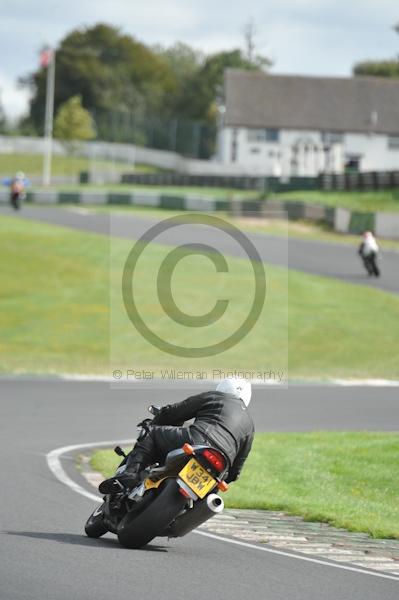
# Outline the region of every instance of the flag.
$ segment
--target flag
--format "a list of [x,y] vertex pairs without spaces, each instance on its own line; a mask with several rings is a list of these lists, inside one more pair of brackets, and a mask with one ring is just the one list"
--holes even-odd
[[51,62],[53,58],[53,50],[49,47],[45,47],[41,50],[40,55],[40,66],[44,68],[47,68]]

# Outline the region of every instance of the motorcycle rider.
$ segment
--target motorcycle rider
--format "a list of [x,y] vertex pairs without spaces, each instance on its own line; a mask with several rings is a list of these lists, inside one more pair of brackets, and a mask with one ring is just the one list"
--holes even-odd
[[[228,457],[230,466],[228,475],[225,479],[227,483],[234,481],[238,478],[245,461],[250,451],[254,435],[254,427],[252,419],[247,409],[251,398],[251,383],[240,378],[226,378],[218,384],[215,391],[210,391],[190,397],[181,402],[163,407],[150,423],[147,435],[137,441],[133,449],[128,455],[124,462],[126,466],[120,474],[118,469],[115,476],[102,482],[99,486],[99,491],[105,495],[120,490],[119,482],[130,489],[140,481],[140,473],[146,466],[164,460],[169,451],[182,447],[184,443],[209,445],[220,450]],[[195,419],[189,427],[183,427],[183,422]]]
[[374,275],[378,277],[380,274],[379,269],[377,265],[377,259],[379,248],[375,238],[371,231],[364,232],[362,241],[359,247],[358,252],[362,259],[365,267],[369,275]]
[[12,207],[16,210],[20,209],[21,202],[24,198],[25,194],[25,175],[21,170],[15,174],[15,177],[11,180],[10,185],[10,200]]

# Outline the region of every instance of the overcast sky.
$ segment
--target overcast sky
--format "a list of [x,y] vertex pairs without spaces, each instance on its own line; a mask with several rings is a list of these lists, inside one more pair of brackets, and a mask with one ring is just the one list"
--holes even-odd
[[272,72],[323,75],[350,75],[353,64],[364,59],[390,58],[399,55],[399,36],[391,27],[399,21],[399,0],[281,0],[272,3],[265,0],[247,0],[236,4],[229,0],[0,0],[0,81],[1,101],[9,116],[18,116],[26,110],[28,100],[27,93],[17,88],[16,79],[34,70],[38,63],[38,51],[44,43],[55,45],[72,29],[101,22],[113,24],[147,44],[172,44],[176,41],[182,41],[208,53],[243,45],[243,26],[250,18],[254,21],[257,31],[256,41],[260,52],[269,56],[274,62]]

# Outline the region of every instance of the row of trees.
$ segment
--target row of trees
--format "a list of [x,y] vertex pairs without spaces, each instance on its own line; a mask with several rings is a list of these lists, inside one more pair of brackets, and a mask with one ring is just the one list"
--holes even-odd
[[[217,103],[221,93],[224,68],[231,67],[254,70],[266,69],[270,64],[269,60],[255,53],[253,26],[249,24],[245,31],[246,50],[235,49],[207,56],[182,42],[170,47],[149,47],[114,27],[104,24],[98,24],[90,28],[73,30],[60,42],[56,55],[55,112],[72,97],[80,96],[84,108],[89,111],[96,125],[96,133],[99,138],[121,141],[151,142],[151,135],[162,147],[162,138],[170,145],[171,139],[176,144],[179,138],[179,125],[182,135],[186,135],[190,124],[193,134],[201,135],[201,128],[214,128],[217,118]],[[32,96],[28,115],[23,122],[24,130],[41,135],[43,130],[46,84],[46,71],[42,67],[20,80],[22,84],[30,88]],[[201,154],[211,151],[209,147]]]
[[[371,76],[391,78],[399,78],[399,55],[398,57],[380,61],[374,61],[370,60],[361,62],[355,65],[353,71],[354,75],[359,76]],[[399,22],[393,29],[399,34]]]
[[[221,52],[208,56],[186,44],[179,43],[167,48],[161,46],[149,47],[114,27],[104,24],[98,24],[92,27],[74,30],[64,37],[57,48],[55,96],[56,132],[58,136],[68,135],[68,118],[75,114],[77,124],[84,120],[82,139],[95,137],[111,141],[134,142],[155,147],[176,150],[182,153],[207,157],[213,152],[219,103],[221,99],[224,69],[231,67],[252,70],[267,70],[271,62],[256,52],[254,41],[255,34],[253,24],[249,22],[244,29],[245,48]],[[43,133],[46,86],[46,71],[43,67],[21,79],[21,84],[28,87],[32,93],[28,115],[21,121],[19,132],[38,135]],[[399,77],[399,59],[382,61],[365,61],[354,66],[354,74],[388,77]],[[0,109],[0,133],[6,128],[6,121]],[[91,116],[90,133],[88,127],[88,114],[82,117],[84,108]],[[77,129],[69,127],[69,135]]]
[[393,60],[375,61],[365,61],[357,64],[354,68],[354,74],[357,76],[371,76],[391,78],[399,78],[399,59],[391,59]]

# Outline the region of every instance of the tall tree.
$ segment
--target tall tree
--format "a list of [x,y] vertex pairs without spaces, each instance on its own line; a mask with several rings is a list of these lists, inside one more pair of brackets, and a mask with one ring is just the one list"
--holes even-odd
[[271,64],[269,59],[257,56],[252,62],[245,57],[240,49],[234,49],[234,50],[222,52],[209,56],[198,72],[194,74],[189,83],[187,93],[180,103],[179,110],[184,114],[195,119],[206,119],[211,122],[215,122],[216,110],[216,102],[222,91],[224,72],[226,68],[237,68],[255,71],[265,69]]
[[59,107],[54,124],[54,136],[62,141],[66,146],[68,153],[72,154],[75,150],[79,142],[95,138],[95,131],[90,113],[82,107],[82,100],[81,96],[77,95],[68,100]]
[[165,60],[166,60],[174,76],[179,82],[191,76],[198,71],[204,62],[205,56],[202,52],[194,49],[190,46],[181,42],[177,42],[170,47],[154,46],[153,50]]
[[169,47],[155,46],[153,50],[166,61],[172,73],[175,80],[175,88],[174,93],[170,94],[167,103],[171,114],[179,113],[181,104],[184,103],[184,99],[189,92],[192,81],[197,75],[205,61],[205,55],[186,44],[181,42],[177,42]]
[[249,62],[253,62],[253,58],[255,53],[255,40],[256,30],[255,25],[253,19],[246,22],[243,29],[244,39],[245,45],[246,57]]
[[[6,133],[7,129],[7,122],[6,115],[4,110],[3,105],[1,101],[1,95],[0,98],[0,134],[2,134]],[[1,89],[0,91],[1,93]]]
[[[175,89],[175,80],[166,60],[130,36],[122,34],[119,29],[105,24],[98,24],[90,28],[74,30],[63,39],[57,49],[56,59],[55,110],[71,96],[81,95],[83,106],[91,111],[101,110],[138,111],[155,111],[162,108],[164,97]],[[30,116],[38,131],[42,131],[44,114],[46,81],[46,70],[42,68],[21,81],[32,88],[33,94],[30,106]]]

